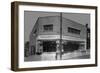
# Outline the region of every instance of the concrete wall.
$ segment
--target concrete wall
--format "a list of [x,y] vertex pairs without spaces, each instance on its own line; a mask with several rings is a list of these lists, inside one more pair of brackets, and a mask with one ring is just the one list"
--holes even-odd
[[[36,48],[36,42],[37,40],[36,39],[38,35],[38,30],[39,22],[39,18],[38,18],[30,34],[29,39],[29,53],[33,53],[31,52],[34,51],[33,54],[35,54]],[[36,33],[33,32],[36,31]]]
[[[58,16],[48,16],[46,17],[40,17],[38,22],[39,26],[39,30],[38,35],[49,35],[47,34],[52,35],[59,35],[60,33],[60,17]],[[80,38],[86,38],[86,27],[83,25],[79,23],[78,23],[66,18],[62,18],[62,35],[66,36],[70,36]],[[68,32],[68,27],[71,27],[77,29],[81,31],[80,34],[81,35],[73,34]],[[45,32],[43,28],[43,25],[48,25],[49,24],[53,24],[53,33],[52,31],[48,32]]]
[[[76,22],[72,21],[69,19],[63,18],[62,21],[62,27],[63,31],[62,29],[62,35],[66,36],[70,36],[80,38],[86,38],[86,27],[83,25]],[[70,33],[68,31],[68,27],[74,28],[80,30],[80,34],[76,34]]]
[[[30,42],[30,46],[33,45],[35,46],[36,44],[36,38],[38,35],[38,30],[39,22],[39,18],[38,18],[31,32],[29,37],[31,38],[29,38]],[[34,32],[36,29],[36,35]]]
[[[60,29],[59,31],[60,27],[60,17],[56,16],[49,16],[47,17],[40,17],[39,20],[39,35],[59,35],[60,33]],[[48,25],[49,24],[53,24],[53,31],[51,31],[49,32],[50,31],[46,32],[44,30],[43,25]]]
[[[44,17],[39,17],[35,25],[36,28],[33,27],[33,29],[31,33],[30,34],[30,43],[31,45],[36,44],[36,40],[37,36],[42,35],[60,35],[60,16],[48,16]],[[66,18],[62,18],[62,35],[72,37],[80,38],[81,40],[81,38],[84,39],[86,38],[86,27],[83,25],[79,23],[78,23]],[[68,32],[68,27],[74,28],[80,30],[80,34],[73,34]],[[49,32],[44,31],[43,25],[48,25],[49,24],[53,24],[53,31],[47,31]],[[35,29],[37,29],[37,33],[36,34],[38,35],[34,36],[33,36]]]

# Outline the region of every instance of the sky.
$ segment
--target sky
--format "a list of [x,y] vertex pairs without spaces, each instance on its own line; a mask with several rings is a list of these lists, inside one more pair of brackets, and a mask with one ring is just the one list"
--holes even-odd
[[[52,16],[60,16],[60,13],[54,12],[42,12],[38,11],[40,12],[34,11],[24,11],[24,42],[29,41],[29,37],[30,33],[32,30],[32,29],[34,26],[38,18],[39,17]],[[64,13],[63,12],[62,17],[69,19],[70,19],[84,25],[87,24],[88,24],[88,27],[90,27],[90,14],[76,13]]]

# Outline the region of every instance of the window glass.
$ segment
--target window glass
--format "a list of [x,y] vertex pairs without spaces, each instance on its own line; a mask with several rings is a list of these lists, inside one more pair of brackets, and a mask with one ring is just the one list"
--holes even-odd
[[74,28],[68,27],[68,31],[69,33],[80,34],[80,30]]
[[44,29],[44,31],[53,31],[53,24],[49,24],[47,25],[43,25]]

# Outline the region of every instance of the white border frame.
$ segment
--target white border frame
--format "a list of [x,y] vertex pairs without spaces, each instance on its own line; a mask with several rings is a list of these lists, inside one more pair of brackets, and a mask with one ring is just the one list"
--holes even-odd
[[[23,5],[19,5],[19,13],[18,11],[19,15],[18,19],[19,23],[18,22],[19,26],[19,34],[18,38],[19,36],[19,43],[18,41],[19,48],[18,46],[19,50],[18,52],[19,52],[18,56],[19,60],[18,58],[19,62],[18,60],[19,64],[19,68],[28,68],[33,67],[31,68],[40,67],[45,67],[56,66],[60,66],[69,65],[67,66],[74,65],[78,65],[91,64],[95,64],[95,38],[94,40],[95,36],[95,9],[91,9],[79,8],[71,8],[67,7],[69,8],[65,7],[67,8],[59,7],[53,7],[37,6],[33,6]],[[76,13],[89,13],[90,15],[91,27],[90,25],[91,31],[91,36],[90,34],[91,40],[91,56],[90,54],[91,58],[90,59],[86,59],[70,60],[62,60],[58,61],[60,60],[54,61],[38,61],[28,62],[24,62],[24,11],[27,11],[25,10],[30,11],[42,11],[57,12],[61,12]]]

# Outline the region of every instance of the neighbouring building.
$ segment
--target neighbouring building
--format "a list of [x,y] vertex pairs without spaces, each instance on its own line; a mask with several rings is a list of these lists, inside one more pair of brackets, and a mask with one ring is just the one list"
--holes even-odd
[[72,20],[62,17],[62,21],[61,22],[61,17],[59,16],[48,16],[44,17],[38,17],[38,18],[30,34],[29,39],[30,37],[29,44],[29,51],[33,53],[33,54],[46,52],[57,52],[57,51],[59,47],[60,38],[62,42],[61,41],[62,47],[59,48],[61,48],[63,52],[69,52],[77,50],[85,50],[87,49],[86,45],[87,47],[87,29],[86,25],[81,24]]

